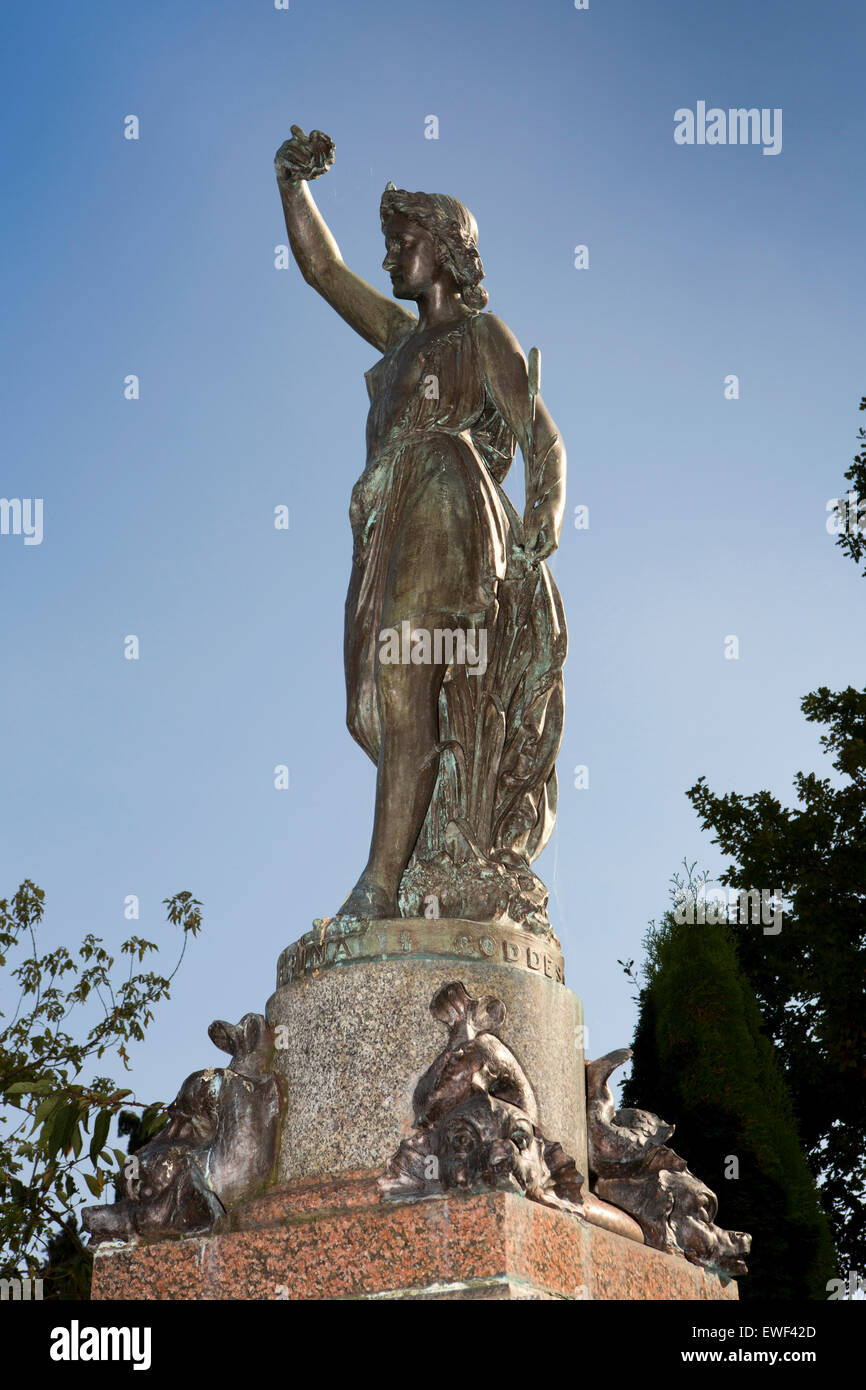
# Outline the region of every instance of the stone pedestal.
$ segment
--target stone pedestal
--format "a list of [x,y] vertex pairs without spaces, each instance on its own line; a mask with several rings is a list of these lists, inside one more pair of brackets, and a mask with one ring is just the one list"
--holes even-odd
[[582,1005],[565,985],[563,960],[557,938],[456,919],[421,919],[367,922],[350,919],[324,919],[278,958],[278,986],[267,1007],[267,1021],[278,1030],[275,1066],[285,1086],[288,1107],[278,1176],[283,1183],[350,1170],[383,1168],[413,1124],[412,1095],[416,1082],[445,1043],[445,1029],[429,1015],[430,1000],[444,984],[461,980],[470,996],[496,995],[506,1004],[507,1018],[499,1033],[529,1076],[539,1105],[539,1126],[547,1138],[558,1141],[586,1175],[586,1139]]
[[640,1243],[641,1229],[620,1212],[615,1226],[590,1198],[580,1214],[495,1186],[463,1190],[385,1200],[376,1181],[412,1129],[414,1087],[444,1046],[447,1029],[430,1015],[430,1000],[446,985],[461,981],[474,1000],[493,994],[508,1010],[495,1032],[519,1064],[538,1104],[540,1132],[563,1147],[586,1177],[586,1096],[581,1002],[566,986],[561,951],[554,935],[456,920],[401,919],[390,922],[324,918],[279,958],[277,988],[266,1009],[276,1039],[275,1066],[287,1102],[277,1177],[271,1190],[231,1208],[219,1234],[99,1246],[94,1257],[93,1298],[100,1300],[165,1299],[178,1300],[709,1300],[737,1298],[736,1283]]
[[373,1174],[345,1174],[342,1178],[297,1183],[236,1209],[232,1230],[215,1236],[122,1247],[100,1247],[94,1260],[93,1297],[99,1300],[480,1300],[712,1300],[737,1298],[737,1285],[690,1264],[683,1258],[657,1251],[515,1194],[499,1192],[433,1198],[406,1204],[381,1203]]

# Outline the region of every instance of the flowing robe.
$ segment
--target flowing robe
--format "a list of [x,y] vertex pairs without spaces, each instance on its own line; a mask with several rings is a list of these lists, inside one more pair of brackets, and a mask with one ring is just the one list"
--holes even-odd
[[[374,762],[378,761],[381,732],[375,692],[380,633],[409,620],[416,628],[485,627],[491,661],[483,677],[451,666],[440,699],[440,746],[455,755],[440,764],[440,776],[415,855],[440,849],[449,822],[458,821],[477,852],[486,858],[493,850],[512,850],[527,862],[539,852],[551,831],[555,804],[554,762],[561,735],[561,669],[565,646],[565,628],[559,596],[545,564],[529,564],[522,550],[522,523],[500,485],[514,458],[515,439],[488,391],[472,327],[473,314],[439,334],[420,336],[408,371],[404,335],[366,375],[369,398],[366,468],[353,489],[350,513],[354,542],[353,566],[346,606],[344,647],[349,731]],[[475,746],[487,727],[483,748]]]

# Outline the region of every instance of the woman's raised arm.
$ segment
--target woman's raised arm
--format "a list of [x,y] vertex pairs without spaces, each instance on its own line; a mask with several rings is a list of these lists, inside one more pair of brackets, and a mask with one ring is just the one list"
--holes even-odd
[[383,352],[400,336],[411,330],[417,321],[413,314],[369,285],[345,265],[336,241],[314,202],[307,181],[321,176],[331,167],[334,157],[334,143],[320,131],[313,131],[308,137],[299,126],[292,126],[292,137],[279,148],[274,161],[291,250],[304,278],[364,339]]

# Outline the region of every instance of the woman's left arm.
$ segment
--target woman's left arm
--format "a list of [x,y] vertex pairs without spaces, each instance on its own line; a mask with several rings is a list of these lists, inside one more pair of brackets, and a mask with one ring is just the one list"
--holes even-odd
[[500,413],[517,438],[526,464],[526,504],[524,514],[524,547],[532,559],[542,560],[558,547],[565,506],[566,454],[555,425],[540,396],[536,396],[530,443],[530,401],[527,362],[518,342],[506,325],[492,314],[482,312],[473,321],[472,327],[488,390]]

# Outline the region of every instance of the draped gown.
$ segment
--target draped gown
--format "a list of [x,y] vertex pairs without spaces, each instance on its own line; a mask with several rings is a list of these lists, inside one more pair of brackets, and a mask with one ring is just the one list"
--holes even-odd
[[485,626],[488,633],[489,668],[480,678],[453,664],[447,673],[440,698],[440,747],[447,750],[415,856],[423,857],[441,850],[448,823],[457,821],[476,857],[510,853],[526,864],[540,852],[552,829],[556,795],[554,763],[561,736],[565,625],[560,598],[546,565],[528,562],[522,550],[522,523],[501,486],[515,455],[515,437],[491,398],[473,328],[474,312],[441,332],[403,334],[366,375],[369,398],[366,468],[353,489],[350,512],[354,543],[352,572],[346,605],[344,646],[348,729],[374,762],[378,762],[381,731],[375,690],[380,633],[409,620],[417,627]]

